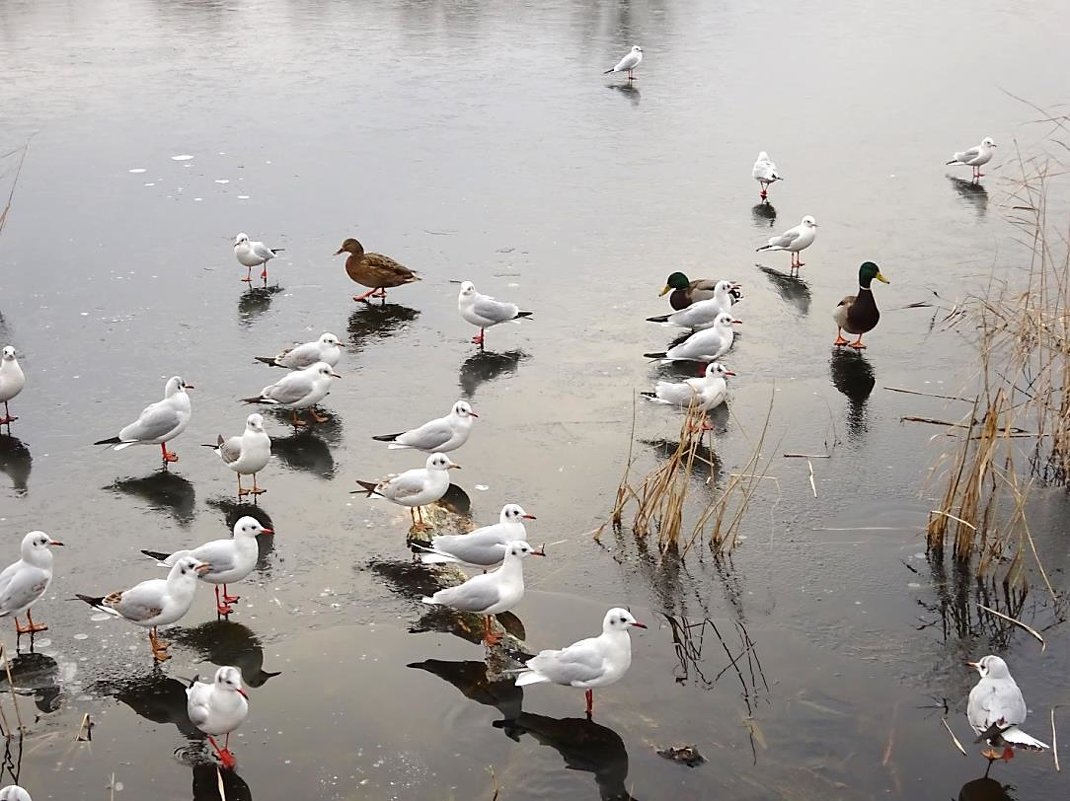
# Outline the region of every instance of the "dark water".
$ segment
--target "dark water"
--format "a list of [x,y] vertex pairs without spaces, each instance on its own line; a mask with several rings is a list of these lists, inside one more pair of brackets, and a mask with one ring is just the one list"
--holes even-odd
[[[18,348],[30,385],[17,400],[14,439],[0,438],[0,533],[12,559],[21,535],[42,527],[69,544],[37,616],[52,626],[12,665],[29,734],[11,754],[35,799],[106,799],[111,774],[125,787],[116,797],[169,800],[218,797],[200,736],[188,725],[180,682],[217,664],[241,664],[253,696],[237,745],[238,773],[228,778],[227,798],[420,799],[959,798],[960,786],[981,777],[963,712],[973,677],[960,663],[990,651],[1004,653],[1033,710],[1027,730],[1049,741],[1049,707],[1064,700],[1068,642],[1061,627],[1048,630],[1045,652],[1023,633],[996,626],[972,605],[1008,601],[923,558],[922,523],[932,504],[920,493],[943,430],[899,423],[905,414],[950,418],[964,411],[927,398],[895,394],[887,386],[957,395],[970,374],[966,346],[956,336],[933,330],[934,309],[902,310],[937,293],[960,297],[993,269],[1006,272],[1026,263],[1003,216],[1015,141],[1027,152],[1045,144],[1035,113],[1008,92],[1045,104],[1064,100],[1066,11],[1055,1],[1012,7],[1000,3],[9,2],[0,7],[0,153],[33,139],[0,247],[0,339]],[[596,632],[606,607],[625,603],[652,628],[633,637],[635,664],[622,683],[597,694],[594,722],[585,722],[580,691],[489,682],[482,647],[436,629],[418,599],[435,578],[408,565],[405,512],[348,494],[356,478],[372,478],[423,463],[368,439],[446,412],[463,395],[480,413],[458,480],[479,523],[494,519],[504,501],[518,501],[537,516],[532,539],[550,543],[551,559],[527,566],[530,592],[516,612],[530,648],[557,646]],[[669,271],[744,282],[743,336],[727,361],[738,376],[729,414],[717,417],[717,482],[746,464],[773,395],[767,453],[775,458],[742,543],[727,563],[696,552],[682,565],[659,560],[628,536],[589,536],[606,518],[628,451],[633,391],[646,388],[659,372],[639,356],[668,341],[666,330],[641,322],[665,303],[655,296]],[[218,432],[238,433],[247,410],[236,402],[279,376],[251,358],[332,330],[348,345],[328,407],[337,416],[314,435],[291,436],[283,419],[268,415],[277,458],[260,477],[269,491],[260,501],[277,532],[230,623],[212,623],[211,593],[203,589],[182,627],[170,633],[176,658],[153,670],[142,632],[120,622],[95,620],[72,594],[110,591],[157,574],[139,548],[164,549],[221,536],[234,512],[232,476],[206,448]],[[191,429],[174,444],[182,461],[162,476],[152,449],[94,450],[178,373],[196,385]],[[853,289],[860,260],[874,259],[893,282],[877,293],[885,313],[865,355],[831,353],[831,307]],[[362,307],[333,253],[347,235],[425,274],[423,283],[393,291],[384,309]],[[456,283],[471,278],[485,292],[517,301],[537,314],[523,325],[493,329],[481,355],[455,312]],[[800,282],[784,280],[785,254],[764,254],[756,269],[755,246],[812,213],[821,225]],[[1048,755],[1024,754],[992,774],[1015,788],[1012,798],[1055,798],[1066,793]],[[1068,551],[1057,534],[1068,509],[1065,494],[1037,495],[1034,531],[1060,587]],[[272,264],[269,290],[244,291],[232,236],[241,230],[287,251]],[[678,434],[678,416],[641,406],[636,417],[637,470],[649,469]],[[947,175],[948,154],[990,136],[1002,145],[981,190]],[[758,150],[768,150],[787,178],[771,194],[776,217],[755,208],[749,171]],[[646,57],[633,87],[599,74],[637,41]],[[1041,592],[1011,607],[1036,627],[1050,627],[1054,615]],[[691,769],[657,756],[657,749],[694,743],[708,763]],[[972,755],[964,759],[952,747],[939,719],[946,713]],[[804,463],[780,452],[833,453],[814,462],[816,499]],[[92,746],[72,742],[84,713],[95,722]],[[966,784],[964,799],[993,787]]]

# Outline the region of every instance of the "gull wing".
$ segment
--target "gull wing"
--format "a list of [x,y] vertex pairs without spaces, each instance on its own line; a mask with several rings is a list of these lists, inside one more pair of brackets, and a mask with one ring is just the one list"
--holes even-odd
[[146,407],[141,413],[138,419],[124,427],[118,434],[120,441],[128,443],[152,441],[164,437],[180,425],[180,418],[177,410],[168,401],[160,401]]

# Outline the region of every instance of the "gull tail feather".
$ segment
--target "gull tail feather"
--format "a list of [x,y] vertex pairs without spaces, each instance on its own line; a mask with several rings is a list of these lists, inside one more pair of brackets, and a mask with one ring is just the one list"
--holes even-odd
[[355,480],[366,492],[366,497],[370,497],[377,494],[376,489],[379,483],[361,480]]
[[433,598],[428,596],[424,596],[421,600],[423,604],[434,605],[440,605]]
[[250,404],[254,404],[266,402],[261,395],[256,397],[243,398],[240,402]]
[[662,359],[667,356],[667,352],[654,352],[650,353],[643,353],[644,358],[657,359]]
[[89,596],[75,593],[76,599],[81,600],[93,607],[102,609],[102,610],[110,613],[112,611],[102,606],[104,600],[106,596]]
[[606,74],[609,74],[615,71],[615,68],[610,68],[603,72],[604,76]]
[[525,686],[538,683],[549,682],[549,678],[533,670],[528,669],[518,675],[515,681],[515,686]]
[[1046,750],[1051,746],[1025,733],[1015,726],[1013,726],[1000,732],[1000,738],[1005,742],[1018,747],[1034,750]]
[[113,437],[94,442],[93,445],[112,445],[121,443],[121,439],[117,436],[113,436]]
[[387,435],[378,435],[372,436],[372,439],[377,441],[384,442],[392,442],[404,432],[399,432],[399,433]]
[[760,252],[770,250],[771,250],[776,246],[770,245],[767,245],[757,248],[755,252]]
[[661,315],[653,317],[647,318],[646,317],[646,321],[664,324],[668,322],[670,315]]
[[254,357],[254,361],[265,364],[269,366],[278,367],[282,367],[282,365],[277,364],[274,357]]
[[528,318],[532,316],[533,312],[527,311],[521,311],[517,313],[517,318]]

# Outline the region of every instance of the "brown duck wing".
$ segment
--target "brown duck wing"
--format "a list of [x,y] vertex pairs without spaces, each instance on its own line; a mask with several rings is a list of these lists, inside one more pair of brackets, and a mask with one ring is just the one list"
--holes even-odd
[[[847,328],[849,312],[857,297],[853,296],[845,296],[838,304],[833,313],[834,319],[839,327],[843,328]],[[848,329],[849,332],[854,333]]]
[[690,282],[688,293],[692,302],[696,302],[709,299],[714,297],[717,280],[709,279],[697,279]]
[[356,282],[372,288],[389,288],[420,280],[418,275],[394,260],[381,254],[373,253],[366,253],[358,260],[351,256],[346,263],[346,270],[350,278]]

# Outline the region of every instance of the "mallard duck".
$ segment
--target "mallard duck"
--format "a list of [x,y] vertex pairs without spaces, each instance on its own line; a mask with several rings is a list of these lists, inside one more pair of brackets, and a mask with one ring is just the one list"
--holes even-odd
[[[660,292],[659,297],[671,292],[668,300],[673,309],[680,310],[688,307],[695,302],[715,298],[718,281],[711,279],[697,279],[691,282],[683,272],[674,272],[668,276],[665,287]],[[739,284],[732,282],[729,292],[733,303],[742,299],[742,293]]]
[[370,297],[378,297],[385,300],[387,288],[392,288],[420,280],[416,273],[388,257],[377,253],[366,253],[361,243],[356,238],[347,238],[335,255],[339,255],[345,252],[349,252],[345,265],[346,272],[352,280],[364,286],[371,287],[370,291],[358,296],[354,296],[354,301],[366,301]]
[[[857,295],[843,297],[832,314],[839,329],[834,345],[838,346],[847,345],[857,349],[862,349],[866,347],[862,342],[862,335],[874,329],[879,321],[880,314],[870,288],[873,278],[887,284],[891,282],[882,275],[879,268],[874,262],[866,261],[859,268],[859,291]],[[850,342],[842,337],[843,330],[858,336],[855,342]]]

